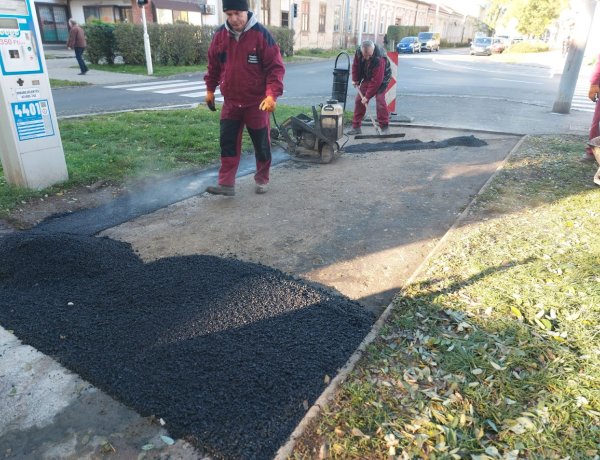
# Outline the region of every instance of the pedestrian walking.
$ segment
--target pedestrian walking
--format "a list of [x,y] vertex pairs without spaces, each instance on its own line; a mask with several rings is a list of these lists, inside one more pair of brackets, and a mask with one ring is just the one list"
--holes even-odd
[[70,18],[68,22],[70,28],[68,41],[67,44],[67,48],[75,50],[75,56],[80,68],[80,72],[79,75],[84,75],[88,72],[88,68],[83,59],[83,54],[87,45],[84,31],[74,19]]
[[376,105],[377,121],[382,132],[387,132],[389,123],[389,113],[385,99],[385,91],[391,78],[391,68],[385,51],[381,47],[366,39],[356,51],[352,65],[352,84],[359,92],[355,99],[355,105],[352,123],[352,129],[346,133],[352,135],[360,134],[362,121],[366,113],[367,103],[375,97]]
[[[600,54],[597,58],[590,80],[590,85],[588,93],[588,97],[595,103],[595,108],[589,133],[589,140],[593,139],[600,136],[600,103],[598,100],[600,96]],[[583,157],[584,160],[594,161],[595,157],[592,148],[588,146]]]
[[249,11],[247,0],[223,0],[223,10],[227,18],[224,24],[216,30],[208,50],[208,68],[204,78],[207,89],[205,101],[211,110],[215,110],[215,90],[218,85],[224,100],[220,117],[220,138],[221,160],[217,185],[207,187],[206,191],[211,194],[231,196],[235,195],[235,178],[240,160],[243,130],[246,127],[254,147],[256,161],[255,192],[261,194],[267,191],[271,161],[270,128],[270,113],[276,109],[276,100],[283,92],[283,79],[285,71],[279,47],[270,33],[257,19],[253,12]]

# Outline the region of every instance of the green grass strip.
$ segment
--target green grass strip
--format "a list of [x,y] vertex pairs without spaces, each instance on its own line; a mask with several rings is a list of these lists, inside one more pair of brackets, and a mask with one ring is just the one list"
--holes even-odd
[[75,86],[87,86],[91,85],[90,83],[86,82],[82,82],[66,80],[58,79],[50,79],[50,84],[53,89],[57,88]]
[[595,166],[578,162],[586,139],[575,136],[542,136],[529,138],[475,203],[465,221],[449,237],[442,251],[434,256],[418,280],[395,299],[393,312],[376,341],[372,344],[313,429],[305,435],[295,451],[294,458],[314,458],[319,451],[328,450],[330,458],[349,459],[421,458],[528,459],[594,459],[600,455],[600,189],[591,183]]
[[[91,185],[99,181],[116,185],[166,176],[176,173],[190,172],[218,162],[220,157],[219,139],[220,133],[219,112],[210,112],[203,104],[195,108],[178,110],[140,111],[59,120],[59,125],[69,177],[67,182],[38,191],[13,186],[7,183],[0,166],[0,217],[7,217],[13,209],[27,204],[29,200],[64,192],[78,186]],[[286,106],[279,104],[276,113],[278,123],[293,115],[304,113],[312,117],[310,108]],[[249,153],[254,151],[246,130],[243,137],[242,151]]]

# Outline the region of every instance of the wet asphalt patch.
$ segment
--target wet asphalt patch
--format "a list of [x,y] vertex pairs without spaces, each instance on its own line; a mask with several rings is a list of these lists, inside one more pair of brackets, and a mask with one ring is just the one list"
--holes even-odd
[[343,148],[346,153],[370,153],[376,151],[399,151],[416,150],[439,149],[455,146],[480,147],[488,145],[487,142],[472,135],[468,136],[459,136],[446,139],[442,141],[434,141],[426,142],[416,139],[410,139],[401,141],[391,142],[363,143],[356,144]]
[[24,342],[46,354],[144,416],[162,417],[172,437],[187,439],[214,458],[241,459],[271,459],[326,386],[327,376],[333,377],[369,331],[375,318],[355,302],[319,289],[266,266],[210,256],[191,256],[167,258],[144,264],[127,244],[108,239],[55,233],[31,232],[5,236],[0,241],[0,324]]

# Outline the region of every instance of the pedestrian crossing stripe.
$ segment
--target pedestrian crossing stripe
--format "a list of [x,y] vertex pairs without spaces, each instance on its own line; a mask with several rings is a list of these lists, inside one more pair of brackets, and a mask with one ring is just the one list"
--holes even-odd
[[[203,81],[197,80],[167,80],[159,82],[155,81],[151,82],[123,84],[105,86],[105,88],[112,89],[119,89],[137,92],[145,91],[160,94],[175,94],[182,97],[197,99],[203,99],[206,95],[206,85]],[[587,84],[578,83],[572,100],[571,109],[574,110],[593,113],[596,105],[587,98],[588,86]],[[388,91],[386,94],[386,101],[390,106],[393,101],[395,104],[395,91]],[[215,91],[215,101],[220,102],[224,100],[219,90]],[[396,70],[398,65],[392,60],[393,64]],[[397,83],[394,80],[393,87]]]
[[[204,98],[206,95],[206,85],[203,81],[195,80],[165,80],[167,81],[124,84],[105,86],[108,89],[118,89],[137,92],[150,92],[158,94],[177,94],[178,96],[192,98]],[[222,103],[224,99],[218,89],[215,93],[215,100]]]
[[575,92],[572,99],[571,108],[573,110],[588,112],[593,113],[595,110],[595,103],[590,100],[588,96],[589,84],[585,81],[579,80],[576,85]]

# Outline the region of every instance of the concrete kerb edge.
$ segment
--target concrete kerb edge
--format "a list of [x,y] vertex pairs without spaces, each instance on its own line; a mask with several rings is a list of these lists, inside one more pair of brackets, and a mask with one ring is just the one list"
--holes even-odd
[[[339,386],[354,368],[367,346],[373,342],[391,314],[394,307],[394,300],[386,308],[372,327],[370,331],[336,376],[325,389],[297,426],[283,446],[277,452],[273,460],[285,460],[289,458],[295,446],[296,442],[302,435],[311,422],[319,415],[321,411],[333,397]],[[508,161],[530,135],[523,135],[492,174],[457,218],[454,223],[436,244],[406,281],[405,286],[410,286],[422,272],[432,257],[444,248],[448,239],[465,219],[477,198],[486,190]],[[397,295],[402,295],[405,288],[401,288]]]

